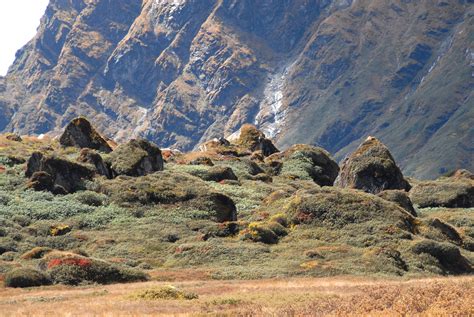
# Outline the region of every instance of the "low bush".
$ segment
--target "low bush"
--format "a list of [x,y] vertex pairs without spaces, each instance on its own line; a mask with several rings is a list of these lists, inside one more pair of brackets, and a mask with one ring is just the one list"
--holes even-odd
[[172,286],[164,286],[164,287],[148,289],[142,290],[135,293],[130,296],[131,298],[141,300],[189,300],[198,299],[199,296],[197,294],[183,291],[176,288]]
[[250,223],[247,229],[241,232],[242,238],[244,240],[250,240],[256,242],[261,242],[267,244],[274,244],[278,243],[278,235],[274,231],[269,228],[267,224],[263,223],[258,223]]
[[105,284],[144,281],[148,279],[148,276],[143,272],[126,268],[122,268],[108,263],[104,261],[84,257],[76,255],[78,256],[58,258],[52,258],[47,261],[46,265],[47,269],[51,276],[52,280],[56,283],[71,285],[75,285],[93,283]]
[[5,286],[8,287],[18,288],[35,287],[46,285],[50,285],[51,281],[49,277],[43,273],[39,271],[33,269],[25,268],[18,268],[20,269],[15,269],[9,272],[5,276]]

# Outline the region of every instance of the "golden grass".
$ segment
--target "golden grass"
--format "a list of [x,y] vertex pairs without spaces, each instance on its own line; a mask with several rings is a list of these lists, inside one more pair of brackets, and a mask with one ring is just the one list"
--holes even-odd
[[156,281],[141,283],[104,286],[76,287],[53,286],[36,289],[0,289],[0,311],[2,316],[150,316],[163,315],[186,316],[190,315],[267,316],[316,316],[331,315],[335,316],[348,315],[394,316],[409,315],[429,316],[450,315],[474,315],[474,277],[459,277],[404,280],[368,279],[350,277],[339,278],[301,278],[248,281],[218,281],[202,280],[173,282],[172,285],[187,292],[193,292],[199,295],[199,299],[185,301],[181,300],[138,300],[129,298],[131,294],[155,287],[161,287],[171,284]]

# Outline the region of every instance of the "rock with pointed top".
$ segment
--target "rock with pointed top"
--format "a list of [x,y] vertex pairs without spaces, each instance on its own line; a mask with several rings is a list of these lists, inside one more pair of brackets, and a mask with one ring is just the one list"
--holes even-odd
[[74,119],[68,124],[60,138],[60,144],[65,147],[91,148],[103,152],[108,153],[112,151],[112,149],[108,143],[95,129],[88,120],[82,117]]
[[268,156],[275,153],[280,151],[276,148],[271,140],[266,138],[265,134],[259,130],[253,125],[249,124],[245,124],[240,128],[240,133],[238,137],[234,142],[239,146],[249,150],[251,152],[260,151],[264,156]]
[[403,175],[387,147],[377,139],[373,137],[369,137],[360,145],[358,149],[345,159],[342,165],[340,174],[336,180],[336,185],[343,188],[352,188],[359,189],[372,194],[377,194],[385,190],[398,189],[408,191],[411,187],[408,182],[404,179]]

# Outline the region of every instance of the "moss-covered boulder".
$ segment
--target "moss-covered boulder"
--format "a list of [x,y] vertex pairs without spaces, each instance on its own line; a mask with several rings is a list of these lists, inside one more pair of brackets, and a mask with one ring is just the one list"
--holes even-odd
[[234,201],[227,196],[215,192],[207,183],[200,179],[191,175],[174,171],[163,171],[161,172],[139,177],[120,176],[112,180],[104,180],[101,185],[102,192],[109,196],[112,202],[122,205],[136,204],[141,205],[152,205],[161,204],[163,205],[180,203],[183,207],[206,212],[208,219],[219,222],[232,221],[236,220],[237,212]]
[[400,207],[393,203],[384,200],[376,196],[364,193],[360,191],[347,189],[341,189],[333,187],[321,187],[297,192],[291,199],[286,208],[286,212],[292,222],[298,224],[316,224],[331,228],[342,228],[356,224],[367,224],[369,226],[394,226],[402,230],[409,232],[413,232],[413,227],[414,217]]
[[469,179],[461,178],[458,179],[454,178],[442,178],[435,181],[430,181],[418,182],[410,191],[410,197],[414,204],[420,208],[435,207],[458,208],[467,208],[474,207],[474,181]]
[[319,185],[324,186],[332,186],[338,175],[339,171],[339,167],[338,165],[328,152],[321,148],[308,145],[299,144],[291,147],[282,153],[278,153],[271,156],[265,161],[268,163],[277,160],[282,161],[282,166],[280,170],[280,175],[295,179],[312,180]]
[[245,124],[240,128],[239,136],[234,143],[240,147],[246,149],[251,152],[260,151],[264,156],[268,156],[279,151],[274,145],[271,140],[266,138],[265,134],[259,130],[253,125],[249,124]]
[[118,146],[110,155],[109,159],[113,172],[117,175],[142,176],[163,170],[164,166],[161,150],[153,143],[143,139],[133,139],[125,144]]
[[107,142],[96,130],[87,119],[80,117],[72,120],[66,127],[64,132],[61,136],[59,141],[62,146],[68,147],[89,148],[101,151],[102,152],[108,153],[112,151],[112,149]]
[[13,270],[9,272],[5,275],[5,286],[8,287],[18,288],[35,287],[47,285],[51,284],[50,278],[44,273],[34,269],[28,268],[19,268]]
[[358,149],[345,159],[342,165],[340,173],[336,181],[336,185],[343,188],[351,188],[360,189],[369,193],[376,194],[384,190],[391,189],[399,189],[407,191],[410,189],[410,185],[404,178],[399,168],[396,164],[394,159],[386,146],[377,139],[370,136],[366,141],[361,144]]
[[193,200],[190,200],[188,204],[194,208],[201,210],[207,211],[209,219],[220,223],[232,221],[237,221],[237,209],[235,204],[233,200],[227,196],[219,193],[211,192],[201,194]]
[[388,201],[394,202],[395,203],[407,211],[411,214],[416,217],[417,215],[409,196],[408,193],[402,190],[386,190],[379,193],[378,196]]
[[27,163],[26,177],[31,178],[30,182],[30,186],[36,190],[47,190],[59,193],[71,193],[84,188],[84,180],[91,180],[96,172],[93,169],[77,163],[51,155],[45,155],[39,152],[34,152]]

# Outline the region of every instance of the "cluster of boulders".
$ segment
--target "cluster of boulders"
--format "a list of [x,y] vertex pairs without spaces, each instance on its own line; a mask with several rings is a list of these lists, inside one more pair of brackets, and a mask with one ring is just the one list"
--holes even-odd
[[[411,201],[422,207],[474,207],[474,188],[472,175],[467,171],[459,171],[444,179],[431,182],[416,182],[412,187],[404,177],[387,147],[375,137],[369,137],[350,155],[345,159],[340,167],[327,151],[321,148],[309,145],[295,145],[284,151],[279,151],[269,139],[253,125],[244,124],[238,133],[227,139],[223,138],[211,140],[199,146],[201,155],[192,154],[192,159],[183,163],[191,165],[202,165],[210,167],[206,171],[197,170],[190,173],[206,181],[237,181],[238,177],[230,167],[214,166],[213,160],[237,159],[245,163],[252,180],[271,182],[274,176],[282,176],[292,179],[310,180],[321,186],[333,186],[361,190],[397,204],[411,214],[417,215]],[[144,139],[131,140],[127,143],[117,146],[100,135],[85,118],[80,117],[73,120],[66,128],[59,140],[62,147],[76,147],[81,149],[80,155],[74,160],[36,152],[32,155],[28,163],[26,176],[30,178],[30,187],[39,190],[46,190],[59,194],[70,193],[84,188],[84,182],[91,179],[96,175],[101,175],[109,179],[113,179],[120,175],[135,177],[147,175],[164,169],[164,161],[162,152],[158,146]],[[166,159],[172,161],[178,156],[171,150],[167,150]],[[177,155],[182,158],[187,155]]]
[[87,119],[80,117],[71,121],[58,141],[62,147],[75,147],[81,149],[79,156],[75,160],[62,157],[58,157],[53,154],[45,154],[38,152],[33,153],[28,162],[26,176],[30,178],[29,186],[36,190],[47,190],[57,194],[71,193],[83,189],[85,181],[90,180],[96,175],[100,175],[110,179],[114,178],[120,175],[141,176],[163,170],[163,160],[160,149],[154,144],[144,139],[132,140],[113,149],[107,141],[95,130]]

